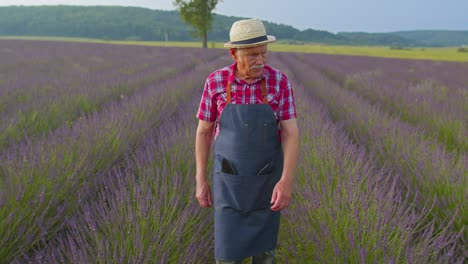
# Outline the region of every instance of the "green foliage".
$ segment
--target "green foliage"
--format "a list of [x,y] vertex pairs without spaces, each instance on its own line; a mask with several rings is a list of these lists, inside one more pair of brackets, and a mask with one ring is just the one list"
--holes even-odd
[[468,44],[468,31],[464,31],[438,30],[420,30],[418,31],[410,31],[394,32],[391,34],[397,35],[406,39],[416,41],[420,43],[425,46],[457,46],[464,45]]
[[0,7],[0,35],[7,35],[24,36],[28,35],[41,36],[59,36],[97,38],[108,40],[165,40],[165,34],[168,33],[171,40],[191,40],[187,29],[178,16],[177,11],[162,11],[133,7],[107,7],[99,6],[91,7],[69,6],[52,6],[22,7],[12,6],[12,7]]
[[192,0],[188,1],[180,0],[175,0],[174,5],[178,7],[182,19],[196,29],[195,34],[196,37],[201,37],[203,42],[203,47],[206,48],[207,46],[207,32],[211,29],[213,17],[212,11],[216,6],[219,0]]
[[355,32],[347,33],[341,32],[336,35],[346,38],[346,43],[354,45],[368,45],[391,46],[397,47],[410,46],[421,46],[422,44],[415,40],[410,40],[406,38],[396,35],[388,33],[371,33]]
[[[210,13],[218,1],[209,0],[179,1],[174,2],[193,3],[189,11],[201,10],[194,3],[206,3],[207,11],[203,11],[201,16],[186,15],[189,20],[182,20],[183,14],[181,6],[179,11],[171,11],[153,10],[135,7],[99,6],[86,7],[82,6],[18,6],[0,7],[0,36],[53,36],[94,38],[106,40],[153,41],[165,41],[167,36],[167,41],[199,41],[203,36],[195,25],[200,25],[202,29],[206,29],[208,39],[221,42],[227,41],[230,28],[233,22],[244,17],[225,16]],[[410,32],[380,33],[333,33],[321,30],[308,29],[301,31],[291,26],[264,21],[268,33],[277,37],[278,40],[297,42],[311,42],[338,45],[369,45],[409,47],[420,46],[460,46],[468,43],[468,31],[444,32],[446,31],[437,32],[437,38],[424,37],[426,33],[418,31]],[[184,21],[194,26],[197,34],[194,35],[190,27]]]
[[400,46],[391,46],[390,49],[393,50],[409,50],[411,49]]
[[343,44],[348,43],[347,37],[336,34],[334,34],[326,31],[322,31],[316,30],[309,29],[302,31],[298,32],[294,35],[294,39],[301,41],[316,42],[320,43],[339,44]]

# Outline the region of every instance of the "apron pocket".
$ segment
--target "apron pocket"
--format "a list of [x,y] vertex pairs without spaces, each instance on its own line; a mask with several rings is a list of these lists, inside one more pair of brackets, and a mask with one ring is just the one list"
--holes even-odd
[[250,202],[246,204],[246,210],[251,211],[256,210],[260,210],[269,209],[271,206],[270,202],[271,200],[273,190],[280,177],[274,172],[270,172],[270,173],[251,176],[248,177],[250,184],[245,186],[248,191],[246,197]]
[[246,212],[267,209],[271,207],[270,203],[273,189],[280,178],[273,173],[258,175],[234,175],[217,171],[215,179],[215,189],[214,196],[216,208],[231,208],[241,212]]
[[221,209],[225,209],[230,208],[234,209],[238,211],[242,211],[243,206],[244,202],[242,200],[243,196],[243,178],[239,175],[235,175],[219,171],[215,173],[214,182],[214,199],[215,207]]

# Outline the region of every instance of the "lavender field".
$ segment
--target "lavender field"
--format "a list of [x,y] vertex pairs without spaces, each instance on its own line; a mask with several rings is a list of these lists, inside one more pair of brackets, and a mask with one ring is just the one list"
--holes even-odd
[[[83,43],[13,40],[0,40],[0,263],[213,263],[213,210],[200,208],[195,198],[195,169],[194,144],[197,121],[195,117],[206,76],[211,72],[232,62],[226,50],[210,49],[131,46]],[[466,263],[468,256],[468,63],[276,52],[270,53],[269,64],[285,72],[293,85],[300,125],[300,154],[292,205],[283,211],[278,252],[278,263]]]

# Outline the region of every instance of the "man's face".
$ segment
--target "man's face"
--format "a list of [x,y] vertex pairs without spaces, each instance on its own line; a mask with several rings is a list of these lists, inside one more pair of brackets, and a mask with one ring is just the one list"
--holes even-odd
[[264,66],[266,62],[267,56],[267,45],[265,44],[263,45],[254,47],[238,49],[231,49],[231,55],[237,63],[238,74],[239,74],[241,78],[246,79],[252,79],[259,78],[262,74]]

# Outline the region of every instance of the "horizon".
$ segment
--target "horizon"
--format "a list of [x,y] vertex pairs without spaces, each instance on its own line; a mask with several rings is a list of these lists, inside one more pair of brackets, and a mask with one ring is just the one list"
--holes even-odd
[[[468,18],[463,10],[468,10],[468,2],[457,0],[449,0],[443,4],[433,1],[416,0],[411,3],[398,5],[397,2],[403,3],[403,0],[398,0],[391,3],[382,3],[376,4],[369,0],[360,0],[353,3],[342,3],[338,0],[331,0],[326,3],[314,4],[319,1],[295,0],[286,5],[281,0],[259,0],[254,2],[245,0],[239,0],[234,3],[226,1],[220,2],[213,12],[219,15],[241,17],[256,17],[268,22],[279,24],[289,25],[302,31],[307,29],[322,30],[334,33],[342,32],[387,33],[401,31],[468,31]],[[54,6],[58,5],[77,6],[119,6],[138,7],[156,10],[176,11],[171,0],[141,0],[129,2],[124,0],[76,0],[71,3],[67,0],[2,0],[0,6]],[[265,10],[264,14],[260,16],[258,10]],[[275,8],[275,5],[281,5],[285,7]],[[253,8],[244,8],[249,5]]]

